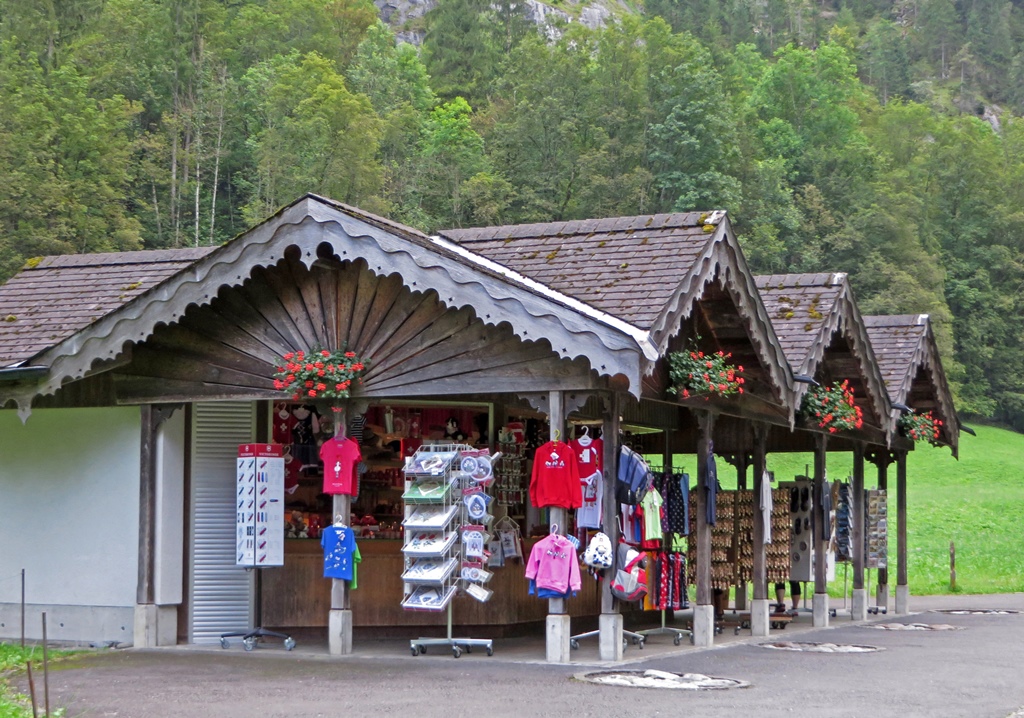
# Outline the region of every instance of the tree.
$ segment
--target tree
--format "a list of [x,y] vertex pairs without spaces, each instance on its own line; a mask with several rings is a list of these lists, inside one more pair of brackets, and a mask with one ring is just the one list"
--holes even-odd
[[304,193],[315,192],[374,211],[378,209],[381,169],[376,157],[380,134],[380,124],[366,96],[351,92],[331,61],[313,53],[302,56],[292,53],[256,66],[247,73],[243,82],[252,116],[249,144],[254,168],[242,179],[249,198],[244,210],[246,221],[255,223]]
[[0,44],[0,176],[0,279],[5,279],[29,257],[40,255],[136,249],[141,247],[139,223],[130,213],[126,197],[130,180],[131,124],[138,109],[117,95],[98,101],[87,96],[87,81],[71,63],[45,73],[34,54],[20,54],[11,40]]

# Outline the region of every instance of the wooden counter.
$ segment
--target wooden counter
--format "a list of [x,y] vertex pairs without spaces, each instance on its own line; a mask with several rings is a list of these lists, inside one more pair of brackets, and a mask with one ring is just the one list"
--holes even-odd
[[[314,539],[295,539],[285,541],[285,566],[262,570],[262,625],[270,627],[327,627],[330,607],[331,580],[323,577],[323,556],[319,541]],[[444,626],[446,622],[446,612],[409,611],[402,608],[403,584],[401,577],[404,565],[400,540],[375,539],[358,541],[362,560],[358,569],[358,588],[351,592],[354,627]],[[524,576],[525,566],[519,563],[507,563],[504,567],[491,569],[495,575],[486,587],[495,592],[486,604],[466,596],[456,597],[454,605],[454,623],[461,626],[510,625],[543,621],[547,613],[547,601],[527,594],[528,583]],[[597,616],[600,612],[598,584],[584,572],[582,591],[566,603],[572,616]]]

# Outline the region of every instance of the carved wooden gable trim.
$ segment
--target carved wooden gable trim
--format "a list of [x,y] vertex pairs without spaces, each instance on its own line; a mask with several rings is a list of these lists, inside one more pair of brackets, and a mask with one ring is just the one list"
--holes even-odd
[[226,287],[207,305],[190,307],[179,323],[158,327],[150,338],[134,348],[131,362],[114,374],[119,403],[250,397],[279,397],[271,378],[281,354],[300,349],[349,348],[370,364],[354,396],[372,397],[486,393],[547,388],[590,388],[597,380],[586,359],[560,359],[547,342],[522,341],[506,326],[486,326],[470,308],[448,309],[433,290],[411,291],[397,274],[378,276],[362,261],[318,260],[308,269],[293,252],[273,267],[255,267],[250,278],[238,287]]

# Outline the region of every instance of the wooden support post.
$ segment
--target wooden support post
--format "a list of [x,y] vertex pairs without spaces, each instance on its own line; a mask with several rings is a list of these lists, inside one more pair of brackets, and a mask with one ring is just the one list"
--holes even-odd
[[[342,579],[331,579],[331,602],[329,616],[329,654],[334,655],[347,655],[353,652],[353,628],[350,599],[349,583]],[[345,525],[349,525],[351,518],[351,496],[337,493],[333,496],[332,521],[340,516]],[[347,409],[343,407],[341,411],[334,413],[334,436],[340,440],[346,437],[348,414]]]
[[814,500],[812,526],[814,533],[814,539],[813,544],[815,549],[814,568],[815,594],[827,593],[827,575],[825,557],[828,546],[828,539],[823,533],[829,519],[823,512],[823,497],[824,491],[828,490],[826,484],[826,465],[827,437],[823,434],[815,434],[814,472]]
[[853,453],[853,471],[850,501],[851,524],[850,528],[853,569],[853,584],[851,608],[851,618],[855,621],[867,620],[867,609],[868,599],[865,584],[865,528],[864,474],[865,446],[860,442],[855,442]]
[[824,492],[829,490],[826,479],[827,436],[823,434],[815,434],[814,473],[814,505],[812,509],[812,522],[814,554],[814,581],[815,589],[812,606],[813,612],[813,626],[818,627],[828,627],[829,619],[827,584],[827,564],[826,559],[830,538],[824,533],[830,519],[823,509],[823,500]]
[[708,472],[708,463],[715,416],[708,412],[698,412],[699,434],[697,452],[697,476],[698,482],[696,508],[696,540],[697,544],[695,573],[696,581],[696,597],[698,605],[712,605],[711,569],[711,544],[712,528],[707,519],[707,511],[708,493],[706,487]]
[[[877,489],[886,491],[886,497],[887,505],[891,502],[888,493],[888,466],[891,458],[888,451],[884,450],[879,453],[877,469],[878,469]],[[888,587],[888,566],[878,569],[877,577],[876,598],[876,605],[880,607],[887,607],[889,590]]]
[[711,450],[715,416],[709,412],[699,411],[697,415],[699,430],[697,446],[697,474],[698,478],[695,527],[696,557],[695,575],[697,604],[694,609],[693,634],[694,645],[698,647],[707,647],[713,645],[715,608],[713,604],[713,594],[711,582],[711,557],[712,527],[707,518],[707,509],[709,493],[707,488],[708,476],[708,467]]
[[[546,661],[556,663],[568,663],[570,658],[571,628],[565,598],[548,599],[548,614],[546,618]],[[551,441],[566,439],[564,434],[565,424],[564,397],[561,391],[549,391],[548,414]],[[549,507],[549,532],[554,533],[563,533],[567,532],[568,510],[564,508]]]
[[[565,441],[564,429],[565,423],[563,395],[561,391],[550,391],[549,396],[549,425],[550,441],[558,440]],[[567,525],[568,509],[551,507],[549,511],[549,532],[567,534]],[[549,614],[562,614],[566,613],[565,599],[548,599]]]
[[[613,549],[617,546],[620,538],[619,525],[617,518],[617,505],[615,501],[615,485],[619,452],[620,416],[620,397],[616,392],[609,396],[606,414],[602,417],[603,463],[604,488],[602,506],[602,530],[610,538]],[[605,580],[600,582],[601,590],[601,613],[613,613],[618,612],[617,600],[611,594],[609,581]]]
[[136,603],[140,605],[154,604],[154,585],[156,502],[156,453],[155,442],[158,422],[152,405],[144,404],[140,408],[141,437],[140,446],[139,536]]
[[854,445],[853,458],[853,471],[851,491],[851,536],[853,568],[853,590],[865,589],[864,559],[865,550],[864,521],[865,517],[864,506],[864,445],[857,441]]
[[908,560],[907,531],[907,453],[904,449],[896,453],[897,474],[896,478],[897,484],[897,574],[896,597],[896,613],[903,614],[908,612],[908,603],[909,595],[907,558]]
[[[619,541],[619,525],[617,519],[618,506],[615,500],[615,485],[617,474],[617,461],[619,453],[620,415],[621,409],[620,396],[613,392],[608,398],[602,420],[604,490],[602,504],[602,529],[609,536],[614,550]],[[623,658],[623,620],[618,602],[612,595],[610,589],[611,571],[606,569],[604,578],[600,583],[601,614],[599,618],[599,657],[605,661],[617,661]]]
[[761,509],[761,498],[766,467],[766,456],[768,427],[763,424],[754,424],[753,429],[753,452],[752,457],[754,496],[755,506],[753,525],[753,599],[759,600],[768,598],[768,585],[765,540],[767,529]]

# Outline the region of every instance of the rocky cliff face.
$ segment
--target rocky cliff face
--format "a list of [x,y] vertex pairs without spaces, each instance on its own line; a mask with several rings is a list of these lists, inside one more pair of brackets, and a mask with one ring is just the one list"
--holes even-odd
[[[626,9],[615,0],[603,0],[585,5],[574,6],[571,13],[536,0],[525,0],[527,17],[541,28],[549,38],[555,39],[560,35],[559,26],[569,22],[579,22],[590,28],[602,27],[613,15],[613,10]],[[417,45],[421,44],[423,38],[422,17],[437,4],[437,0],[374,0],[381,18],[393,28],[399,40]]]

